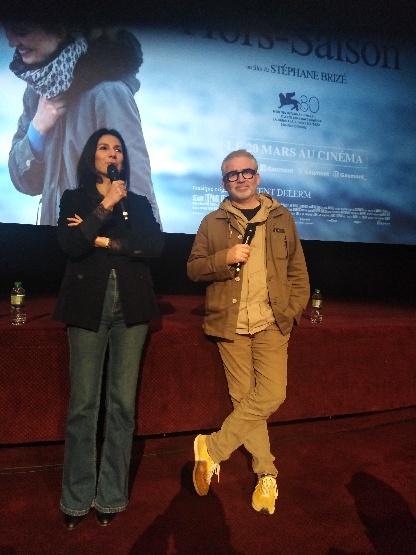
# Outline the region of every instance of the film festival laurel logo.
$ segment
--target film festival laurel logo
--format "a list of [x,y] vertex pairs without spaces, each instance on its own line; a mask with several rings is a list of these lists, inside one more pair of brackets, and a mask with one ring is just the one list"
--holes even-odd
[[294,109],[299,110],[299,101],[293,97],[297,94],[295,92],[291,93],[287,92],[289,93],[283,94],[284,93],[279,93],[280,104],[279,109],[283,108],[285,106],[292,106],[292,110]]
[[319,99],[315,96],[309,97],[303,94],[297,97],[296,92],[278,92],[279,104],[278,108],[273,109],[273,121],[280,123],[280,127],[289,127],[301,129],[305,129],[309,127],[320,127],[322,122],[316,115],[319,111],[320,107]]

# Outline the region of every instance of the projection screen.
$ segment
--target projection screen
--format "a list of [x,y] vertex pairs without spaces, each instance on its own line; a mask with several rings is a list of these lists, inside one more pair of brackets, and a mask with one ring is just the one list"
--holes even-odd
[[[143,134],[150,160],[152,181],[164,232],[195,234],[203,215],[217,208],[224,195],[220,170],[222,160],[232,150],[243,148],[252,153],[259,162],[260,187],[290,209],[296,221],[301,239],[313,240],[404,244],[416,244],[416,221],[414,215],[416,203],[416,63],[414,46],[401,40],[369,35],[326,34],[263,26],[235,25],[223,23],[208,26],[146,27],[134,26],[129,29],[141,43],[144,61],[139,71],[140,88],[134,98],[140,113]],[[0,125],[1,156],[0,161],[0,222],[39,224],[39,204],[43,195],[31,196],[18,191],[10,179],[8,155],[22,109],[22,97],[27,85],[8,69],[14,53],[1,27],[0,38],[0,76],[1,80]],[[122,134],[126,123],[120,120],[118,129]]]

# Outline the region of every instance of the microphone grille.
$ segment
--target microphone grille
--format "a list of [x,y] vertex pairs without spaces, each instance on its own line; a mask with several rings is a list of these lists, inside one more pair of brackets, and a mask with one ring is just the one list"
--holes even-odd
[[119,179],[119,173],[116,165],[114,164],[109,164],[107,168],[107,174],[111,181],[115,181],[115,180]]

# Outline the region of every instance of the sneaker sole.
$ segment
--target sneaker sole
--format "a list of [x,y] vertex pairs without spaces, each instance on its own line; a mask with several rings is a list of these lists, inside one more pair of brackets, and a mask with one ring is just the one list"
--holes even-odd
[[199,496],[203,496],[207,495],[208,492],[204,493],[201,493],[198,488],[196,478],[196,472],[199,459],[198,440],[199,436],[197,436],[194,441],[194,456],[195,460],[193,472],[193,484],[196,492]]
[[273,510],[271,513],[267,508],[263,508],[259,509],[255,507],[254,503],[252,503],[252,505],[253,509],[261,514],[270,515],[274,514],[275,511]]

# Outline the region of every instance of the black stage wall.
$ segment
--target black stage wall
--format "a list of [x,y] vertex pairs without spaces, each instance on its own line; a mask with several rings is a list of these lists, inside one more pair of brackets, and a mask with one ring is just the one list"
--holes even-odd
[[[368,300],[406,301],[412,303],[416,302],[416,246],[312,241],[302,241],[310,276],[311,288],[320,287],[325,297],[337,299]],[[0,223],[0,294],[2,298],[9,295],[14,281],[21,280],[27,290],[28,298],[32,295],[57,293],[64,273],[66,260],[57,240],[55,227]],[[198,294],[204,292],[204,284],[195,284],[188,279],[186,273],[186,262],[194,239],[194,235],[182,234],[165,234],[165,249],[161,258],[150,262],[157,293],[172,294]]]

